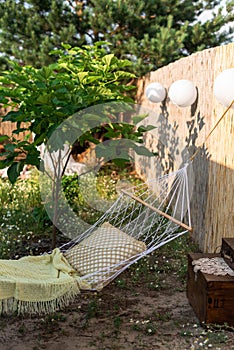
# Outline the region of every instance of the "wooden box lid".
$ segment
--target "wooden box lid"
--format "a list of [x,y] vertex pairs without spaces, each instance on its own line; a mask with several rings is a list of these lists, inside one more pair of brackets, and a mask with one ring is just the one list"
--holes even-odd
[[[232,286],[233,284],[233,292],[234,290],[234,276],[226,275],[217,275],[205,273],[202,273],[201,276],[204,280],[207,286],[207,289],[212,288],[213,288],[215,284],[216,289],[217,287],[218,289],[221,284],[223,287],[223,283],[231,283]],[[191,253],[189,254],[188,255],[188,262],[190,267],[193,268],[193,261],[202,258],[206,257],[207,258],[221,257],[221,255],[219,254],[205,253],[207,254],[201,253]]]

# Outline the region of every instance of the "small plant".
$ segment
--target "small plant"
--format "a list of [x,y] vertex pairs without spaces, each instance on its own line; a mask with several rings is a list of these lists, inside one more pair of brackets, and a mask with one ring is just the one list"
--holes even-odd
[[46,227],[51,227],[52,223],[45,208],[43,204],[39,204],[32,209],[31,214],[38,226],[38,227],[42,229]]
[[159,271],[158,262],[155,257],[155,254],[151,254],[141,259],[130,267],[131,280],[133,284],[140,284],[144,283],[151,290],[156,290],[160,289],[161,286],[160,277],[158,273]]
[[45,323],[49,324],[57,322],[57,323],[60,322],[65,322],[67,320],[67,316],[59,313],[54,313],[56,314],[53,314],[46,316],[45,321]]
[[41,200],[37,173],[32,170],[30,177],[24,180],[18,179],[16,183],[13,186],[8,179],[0,179],[0,194],[1,192],[0,212],[1,216],[0,221],[0,258],[17,258],[23,255],[27,255],[32,253],[32,249],[33,243],[39,242],[42,238],[47,236],[51,226],[45,226],[43,222],[39,220],[35,220],[34,213],[35,209],[41,206]]
[[119,288],[124,289],[128,289],[128,287],[125,279],[118,278],[115,282],[115,283]]
[[27,179],[18,179],[14,186],[12,184],[8,179],[0,179],[0,213],[6,210],[10,210],[14,208],[14,210],[18,210],[27,211],[33,208],[37,205],[41,203],[40,189],[39,186],[38,175],[37,171],[32,169],[30,175]]
[[158,326],[157,328],[157,324],[153,323],[152,324],[151,322],[147,324],[144,331],[145,331],[145,334],[148,335],[152,336],[153,335],[156,333]]
[[150,336],[155,335],[156,331],[157,333],[158,326],[156,322],[152,320],[148,319],[142,320],[136,320],[130,319],[130,323],[132,324],[132,329],[135,331],[143,333]]
[[171,314],[170,312],[166,312],[160,313],[161,312],[157,313],[153,313],[153,315],[157,321],[158,320],[164,322],[168,322],[171,318]]
[[121,316],[116,316],[113,321],[115,329],[118,331],[119,330],[122,323],[122,321],[120,317]]
[[26,329],[24,323],[22,323],[18,329],[18,332],[22,335],[24,335],[26,333]]
[[228,341],[228,336],[226,330],[234,330],[229,328],[224,325],[218,325],[206,324],[208,325],[203,324],[203,329],[196,324],[192,324],[188,323],[185,325],[183,325],[183,329],[180,333],[181,337],[185,337],[187,338],[192,340],[190,349],[194,350],[211,349],[221,349],[222,344],[226,344]]
[[96,300],[93,300],[89,302],[87,308],[86,314],[85,316],[86,320],[88,320],[99,315],[100,312],[99,307],[99,306]]

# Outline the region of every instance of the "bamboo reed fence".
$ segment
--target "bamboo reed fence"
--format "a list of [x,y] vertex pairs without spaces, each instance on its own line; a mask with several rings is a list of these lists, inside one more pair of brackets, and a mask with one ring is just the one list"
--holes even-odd
[[[179,60],[153,72],[138,81],[136,102],[142,111],[145,107],[150,111],[147,123],[158,125],[157,133],[160,132],[166,146],[163,152],[167,149],[174,159],[171,163],[167,160],[165,164],[168,168],[178,167],[186,160],[187,154],[192,155],[203,142],[206,136],[224,112],[225,107],[218,102],[213,94],[213,84],[216,77],[223,70],[234,67],[234,43],[205,50]],[[194,159],[192,165],[193,188],[191,198],[191,210],[193,233],[193,237],[203,252],[218,252],[220,248],[222,237],[234,237],[234,207],[233,203],[234,193],[234,109],[231,109],[224,118],[209,138],[204,146]],[[193,81],[197,88],[198,98],[194,106],[181,108],[174,105],[167,98],[165,103],[152,103],[145,97],[145,89],[150,82],[159,82],[168,90],[171,84],[178,79],[188,79]],[[152,164],[152,160],[148,161],[141,157],[136,157],[136,167],[139,173],[146,178],[156,177],[158,163]],[[152,133],[145,138],[147,147],[158,152],[158,142]],[[161,161],[165,161],[162,156]]]

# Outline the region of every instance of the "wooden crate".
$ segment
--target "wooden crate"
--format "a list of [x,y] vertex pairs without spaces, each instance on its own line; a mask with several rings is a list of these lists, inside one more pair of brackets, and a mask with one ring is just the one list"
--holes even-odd
[[210,323],[215,324],[227,324],[230,326],[234,326],[234,277],[228,275],[224,276],[219,276],[203,273],[199,270],[195,275],[194,270],[193,261],[203,257],[207,257],[209,258],[222,255],[216,254],[210,254],[192,253],[188,255],[188,269],[187,292],[187,297],[199,321],[208,324]]

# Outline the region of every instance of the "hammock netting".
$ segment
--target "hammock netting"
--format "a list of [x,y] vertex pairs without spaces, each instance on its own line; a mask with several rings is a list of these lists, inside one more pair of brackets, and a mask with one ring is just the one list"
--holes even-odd
[[165,244],[191,230],[190,211],[189,206],[190,196],[187,172],[188,163],[183,168],[142,184],[124,189],[116,200],[97,222],[82,233],[76,238],[47,254],[40,256],[22,258],[18,260],[0,260],[0,314],[16,312],[20,314],[41,314],[53,312],[64,307],[82,290],[100,290],[133,263]]
[[[190,195],[186,164],[183,168],[171,173],[152,180],[145,183],[122,190],[120,195],[110,208],[106,211],[96,223],[87,230],[71,241],[60,248],[67,258],[71,265],[76,267],[82,275],[82,279],[88,281],[93,287],[99,289],[108,283],[129,266],[144,256],[152,252],[161,246],[191,230],[190,207],[189,208]],[[86,268],[83,266],[79,269],[80,264],[74,264],[73,258],[75,262],[79,259],[86,259]],[[76,256],[76,250],[80,251]],[[186,220],[187,225],[182,222]],[[80,253],[81,246],[83,251]]]

